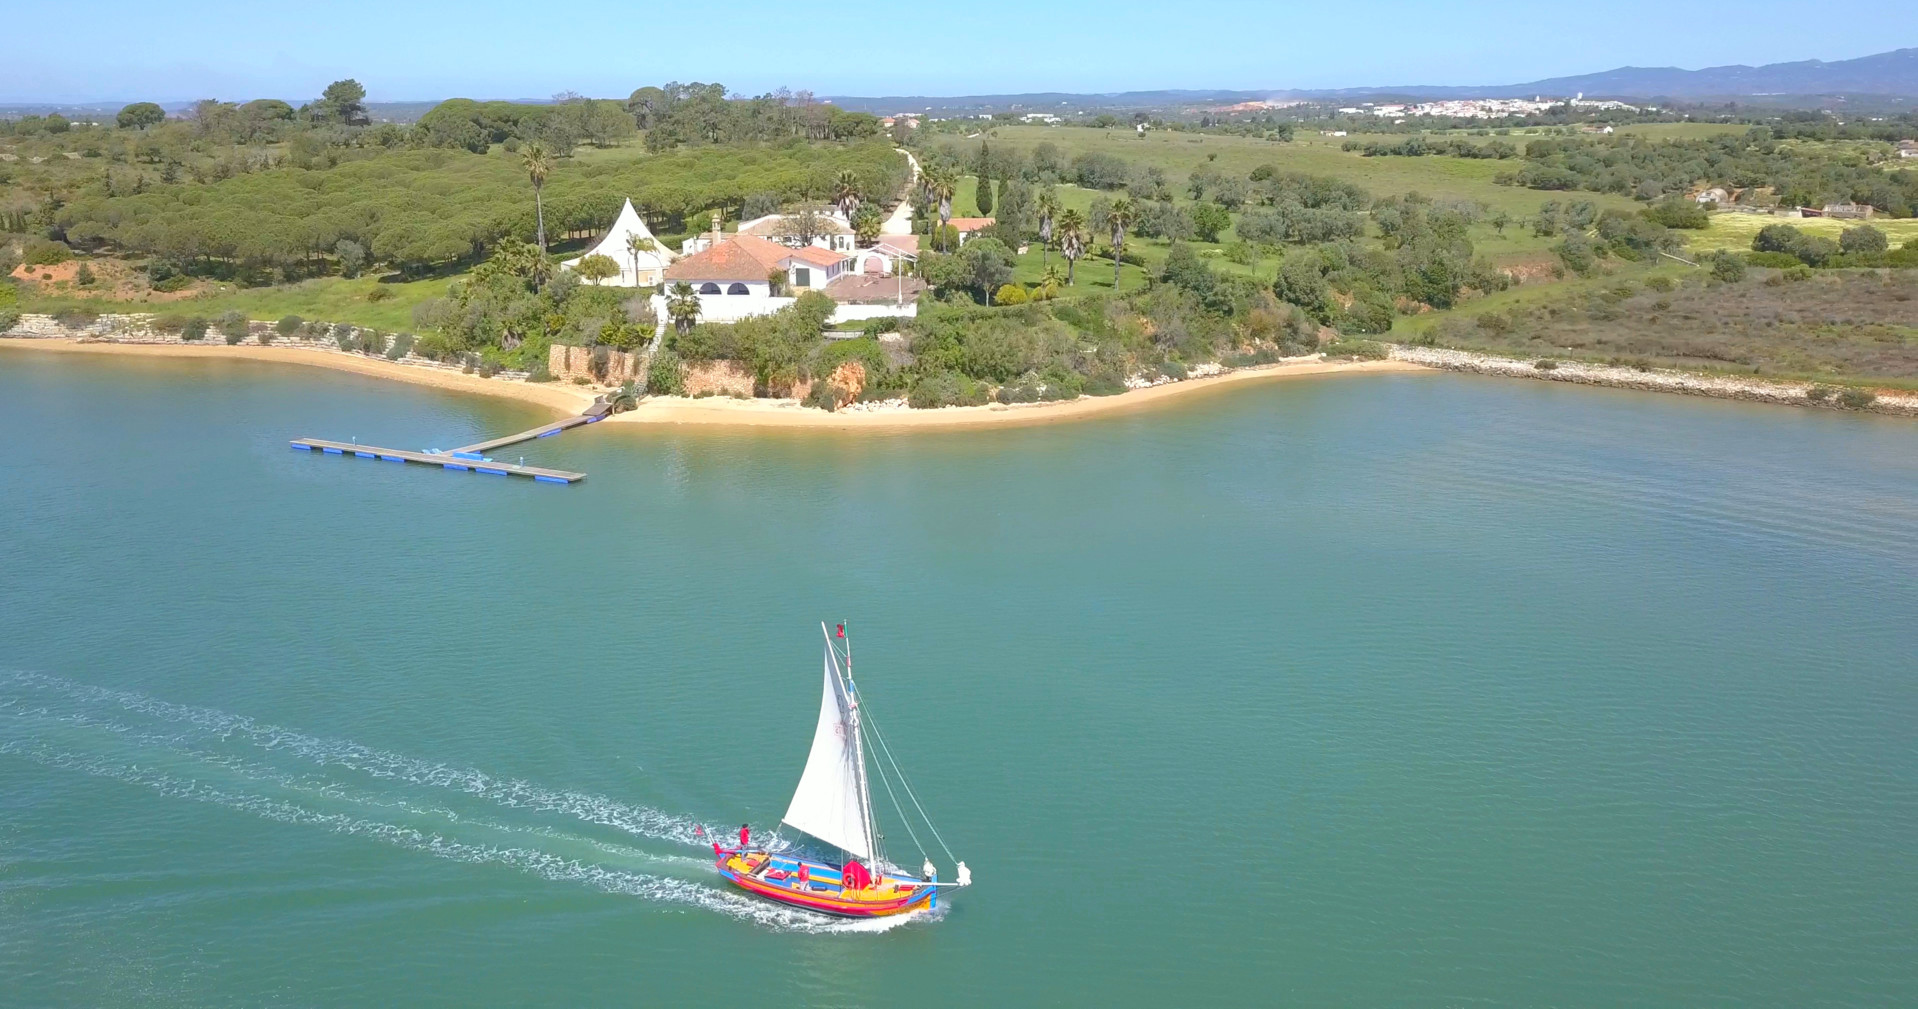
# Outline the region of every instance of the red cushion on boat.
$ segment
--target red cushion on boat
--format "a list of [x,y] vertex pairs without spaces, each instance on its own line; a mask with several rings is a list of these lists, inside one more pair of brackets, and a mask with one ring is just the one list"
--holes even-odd
[[786,879],[788,874],[782,870],[776,869],[772,869],[765,873],[765,878],[776,881]]

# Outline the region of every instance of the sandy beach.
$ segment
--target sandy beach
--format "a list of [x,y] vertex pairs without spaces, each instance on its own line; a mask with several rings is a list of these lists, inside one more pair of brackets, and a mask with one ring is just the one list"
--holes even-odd
[[65,353],[164,358],[217,358],[246,360],[324,368],[453,391],[508,398],[548,407],[561,416],[578,413],[593,401],[595,394],[582,388],[551,383],[531,383],[482,378],[454,371],[408,365],[358,355],[294,347],[206,344],[123,343],[55,338],[0,338],[0,349]]
[[[1181,397],[1255,381],[1363,373],[1427,371],[1425,366],[1394,360],[1360,361],[1304,359],[1136,389],[1117,395],[1047,403],[944,408],[829,412],[803,407],[793,400],[658,397],[643,400],[637,409],[609,418],[609,423],[891,431],[1016,426],[1070,421],[1140,409]],[[360,355],[292,347],[246,345],[131,343],[53,338],[0,338],[0,349],[144,357],[223,358],[327,368],[447,390],[509,398],[550,408],[560,415],[576,413],[591,403],[597,391],[570,385],[488,379],[453,371],[402,364]]]
[[926,430],[1018,426],[1074,421],[1152,407],[1175,399],[1248,382],[1333,375],[1429,371],[1424,366],[1392,360],[1358,361],[1309,359],[1246,369],[1132,390],[1118,395],[1044,403],[1009,405],[1004,404],[919,410],[909,409],[829,412],[800,406],[793,400],[746,400],[718,397],[694,399],[661,396],[643,401],[637,409],[609,418],[608,423],[801,428],[819,430],[864,431]]

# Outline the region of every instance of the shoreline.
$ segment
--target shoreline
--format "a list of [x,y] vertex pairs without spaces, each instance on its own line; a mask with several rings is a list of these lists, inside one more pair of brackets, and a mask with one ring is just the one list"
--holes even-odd
[[1348,361],[1307,358],[1137,388],[1116,395],[1024,404],[995,404],[927,409],[897,409],[829,412],[801,406],[796,400],[660,397],[643,399],[636,409],[611,416],[604,423],[617,424],[750,427],[825,430],[927,430],[1025,426],[1072,421],[1148,408],[1182,396],[1251,381],[1330,376],[1343,374],[1429,372],[1434,370],[1414,363],[1389,360]]
[[1918,418],[1918,393],[1882,389],[1872,390],[1875,398],[1865,406],[1847,407],[1830,398],[1812,399],[1807,393],[1814,388],[1834,388],[1814,382],[1773,380],[1660,369],[1645,370],[1556,358],[1551,369],[1538,369],[1536,359],[1519,359],[1454,349],[1392,345],[1390,358],[1428,368],[1497,377],[1528,379],[1672,394],[1689,395],[1775,405]]
[[[636,409],[605,418],[607,423],[834,431],[955,430],[1026,426],[1073,421],[1139,410],[1187,396],[1254,381],[1356,374],[1446,371],[1813,408],[1918,418],[1918,393],[1878,389],[1871,404],[1848,408],[1830,399],[1813,399],[1806,394],[1819,383],[1705,374],[1665,369],[1647,370],[1566,360],[1542,371],[1535,361],[1446,348],[1389,345],[1389,357],[1378,360],[1299,358],[1133,389],[1116,395],[1026,404],[998,404],[930,409],[886,408],[830,412],[801,406],[795,399],[644,397]],[[602,391],[597,387],[481,377],[441,365],[396,362],[318,346],[164,342],[86,334],[78,336],[0,336],[0,348],[56,353],[242,360],[316,367],[449,391],[505,398],[553,410],[556,417],[578,414]]]
[[[924,430],[1022,426],[1077,420],[1139,409],[1183,396],[1252,381],[1362,373],[1431,371],[1427,366],[1396,360],[1331,360],[1316,357],[1245,368],[1139,388],[1110,396],[1026,404],[830,412],[801,406],[796,399],[645,397],[635,409],[606,418],[606,423],[853,431]],[[445,390],[506,398],[546,407],[563,416],[582,412],[600,392],[597,388],[485,378],[446,369],[401,363],[328,349],[278,345],[126,341],[89,337],[0,336],[0,349],[112,356],[246,360],[324,368]]]
[[556,383],[535,383],[483,378],[453,370],[409,365],[345,352],[294,346],[121,342],[93,338],[0,336],[0,350],[12,349],[60,354],[87,354],[130,357],[246,360],[328,369],[444,390],[505,398],[545,407],[562,416],[577,414],[591,404],[596,393]]

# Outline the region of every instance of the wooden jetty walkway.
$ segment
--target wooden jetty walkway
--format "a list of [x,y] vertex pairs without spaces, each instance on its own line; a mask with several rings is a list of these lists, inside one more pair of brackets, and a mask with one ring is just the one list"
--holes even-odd
[[568,429],[596,422],[610,415],[610,407],[602,397],[581,414],[528,430],[451,450],[455,456],[476,455],[513,444],[557,435]]
[[293,439],[290,444],[291,449],[380,461],[434,465],[449,470],[472,472],[488,475],[528,477],[538,482],[572,484],[586,479],[583,473],[501,462],[485,458],[484,452],[510,445],[556,435],[572,428],[596,422],[610,415],[612,410],[605,397],[600,397],[581,414],[510,435],[443,452],[438,451],[420,452],[309,438]]

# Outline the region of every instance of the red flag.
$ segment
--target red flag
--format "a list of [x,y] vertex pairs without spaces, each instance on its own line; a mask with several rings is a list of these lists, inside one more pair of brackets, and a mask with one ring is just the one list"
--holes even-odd
[[837,624],[837,637],[844,638],[845,636],[844,623]]

